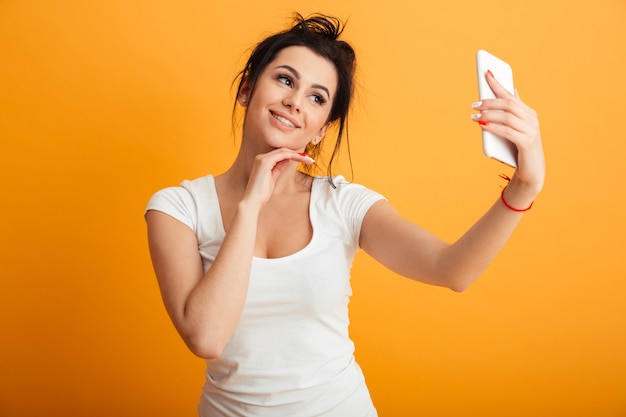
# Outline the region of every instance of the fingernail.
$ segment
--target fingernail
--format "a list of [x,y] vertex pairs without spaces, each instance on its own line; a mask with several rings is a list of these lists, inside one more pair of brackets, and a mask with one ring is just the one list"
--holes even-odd
[[481,106],[482,105],[482,101],[478,101],[471,104],[472,109],[473,108],[477,108]]
[[470,118],[474,121],[478,121],[480,119],[481,115],[482,114],[474,114],[470,115]]
[[483,120],[478,120],[478,124],[479,124],[483,126],[487,126],[488,124],[489,123]]
[[315,161],[314,159],[309,156],[306,152],[302,152],[298,154],[306,158],[311,162],[309,163],[314,163]]
[[493,78],[494,78],[494,77],[493,73],[489,70],[487,70],[487,75]]

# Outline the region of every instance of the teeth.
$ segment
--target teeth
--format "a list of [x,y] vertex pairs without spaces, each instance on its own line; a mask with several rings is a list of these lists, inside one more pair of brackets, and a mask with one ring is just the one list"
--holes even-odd
[[280,121],[283,124],[289,127],[295,128],[296,126],[288,120],[285,118],[280,116],[273,113],[272,112],[273,117]]

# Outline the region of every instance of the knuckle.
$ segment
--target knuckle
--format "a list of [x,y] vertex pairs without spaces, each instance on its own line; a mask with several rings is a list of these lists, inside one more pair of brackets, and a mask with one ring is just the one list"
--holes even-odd
[[513,128],[506,126],[503,128],[504,136],[507,138],[513,140],[517,138],[517,133]]
[[514,122],[515,118],[511,113],[505,112],[503,118],[504,123],[508,124],[512,124]]

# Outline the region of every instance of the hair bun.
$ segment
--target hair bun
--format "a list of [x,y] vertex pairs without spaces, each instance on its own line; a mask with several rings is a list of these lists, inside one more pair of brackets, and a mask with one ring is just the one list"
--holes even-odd
[[336,40],[341,34],[345,26],[341,20],[335,17],[317,13],[304,18],[302,15],[298,14],[294,17],[294,24],[291,31],[298,32],[305,32],[318,35],[331,40]]

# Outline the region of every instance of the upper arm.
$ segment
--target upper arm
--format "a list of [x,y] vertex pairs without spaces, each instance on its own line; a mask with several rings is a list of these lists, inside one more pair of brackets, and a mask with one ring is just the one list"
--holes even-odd
[[449,245],[431,233],[403,218],[387,200],[380,200],[371,206],[364,218],[361,228],[360,243],[361,248],[375,259],[388,268],[399,274],[425,283],[437,285],[445,285],[437,276],[437,266],[441,255]]
[[159,285],[165,306],[176,327],[180,332],[185,312],[185,307],[188,297],[203,275],[202,261],[198,249],[198,242],[194,232],[186,225],[167,214],[156,210],[149,210],[146,214],[146,219],[148,231],[148,242],[153,266]]

